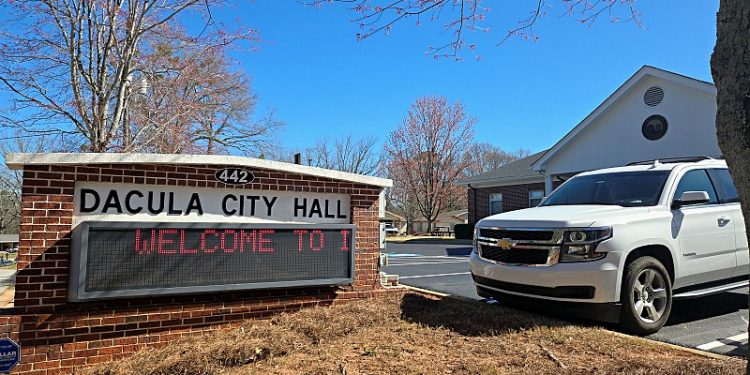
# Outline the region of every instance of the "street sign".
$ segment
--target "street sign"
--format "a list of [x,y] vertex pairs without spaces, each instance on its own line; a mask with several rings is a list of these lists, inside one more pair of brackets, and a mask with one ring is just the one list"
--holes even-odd
[[0,373],[8,373],[20,362],[21,356],[21,349],[19,345],[10,338],[0,338]]

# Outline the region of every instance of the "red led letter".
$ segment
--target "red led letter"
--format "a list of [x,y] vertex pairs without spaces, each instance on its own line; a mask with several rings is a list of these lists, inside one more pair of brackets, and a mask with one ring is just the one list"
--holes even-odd
[[274,234],[274,230],[259,230],[258,233],[258,241],[257,239],[258,247],[258,252],[273,252],[275,251],[273,247],[264,247],[265,244],[272,244],[272,239],[264,237],[266,236],[264,235],[270,234]]
[[174,243],[174,239],[164,238],[168,235],[177,234],[177,229],[159,229],[159,235],[158,254],[176,254],[178,250],[174,249],[167,249],[166,246]]
[[148,240],[142,241],[142,236],[141,229],[136,229],[135,236],[135,248],[136,252],[140,255],[147,255],[151,252],[148,251]]
[[214,235],[215,237],[216,233],[215,230],[211,229],[205,229],[201,235],[201,250],[205,253],[213,253],[217,250],[218,246],[216,245],[210,248],[209,249],[206,245],[206,237],[209,235]]
[[[233,253],[237,248],[238,243],[237,238],[235,231],[236,230],[228,229],[223,231],[221,235],[221,248],[224,253]],[[231,236],[231,241],[232,245],[229,249],[226,245],[227,240],[227,236]]]
[[180,244],[179,242],[180,248],[180,254],[197,254],[199,250],[195,249],[186,249],[185,246],[185,229],[181,229],[180,232]]
[[342,245],[340,250],[343,251],[349,251],[348,241],[349,231],[350,230],[341,230],[342,238]]
[[[309,238],[309,245],[311,249],[312,250],[317,252],[323,249],[325,243],[325,239],[324,235],[321,230],[313,230]],[[317,247],[315,243],[316,242],[315,238],[316,234],[318,236],[317,243]]]
[[298,252],[301,252],[303,249],[303,236],[309,232],[306,230],[295,230],[294,233],[298,235]]
[[245,249],[245,245],[249,242],[250,246],[249,251],[255,252],[256,248],[256,235],[255,231],[249,231],[241,230],[240,249],[240,253],[244,253]]

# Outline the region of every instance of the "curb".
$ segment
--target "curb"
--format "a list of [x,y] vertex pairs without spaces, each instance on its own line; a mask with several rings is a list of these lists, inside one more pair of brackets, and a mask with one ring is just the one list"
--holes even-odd
[[430,290],[411,286],[401,284],[400,287],[402,287],[405,289],[413,291],[418,293],[425,294],[436,297],[445,298],[457,298],[457,296],[455,296],[445,293]]
[[[603,330],[614,336],[643,342],[647,344],[651,344],[674,350],[677,350],[704,357],[717,360],[722,360],[745,361],[742,357],[730,356],[725,355],[701,350],[669,343],[626,334],[606,329]],[[480,301],[468,298],[416,287],[403,285],[405,289],[435,297],[457,299],[465,301],[480,302]]]
[[643,337],[629,335],[611,330],[605,330],[609,333],[615,336],[625,338],[641,341],[645,342],[649,344],[653,344],[667,348],[678,350],[705,357],[718,360],[725,360],[746,361],[742,357],[730,356],[721,354],[678,345],[666,342],[648,339]]

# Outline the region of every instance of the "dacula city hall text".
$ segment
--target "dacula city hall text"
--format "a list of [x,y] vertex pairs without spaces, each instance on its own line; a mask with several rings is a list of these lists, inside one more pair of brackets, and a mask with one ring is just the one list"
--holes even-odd
[[[169,215],[190,215],[194,213],[200,216],[204,214],[204,207],[199,193],[193,192],[187,202],[176,202],[175,192],[163,192],[132,190],[123,193],[113,189],[104,197],[94,189],[81,189],[79,206],[81,213],[123,214],[128,213],[133,215],[147,212],[153,215],[165,213]],[[225,216],[246,216],[250,217],[258,215],[271,217],[275,216],[274,207],[278,198],[259,195],[225,194],[221,201],[221,210]],[[343,212],[341,201],[331,201],[324,199],[294,197],[292,216],[298,218],[313,218],[346,219],[348,212]]]

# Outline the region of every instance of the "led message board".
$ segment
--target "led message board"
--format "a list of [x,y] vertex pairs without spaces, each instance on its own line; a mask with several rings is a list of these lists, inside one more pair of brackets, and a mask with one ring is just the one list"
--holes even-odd
[[354,252],[355,226],[348,224],[240,224],[184,223],[106,222],[84,222],[74,229],[69,301],[141,296],[186,294],[206,292],[351,284],[354,276]]

